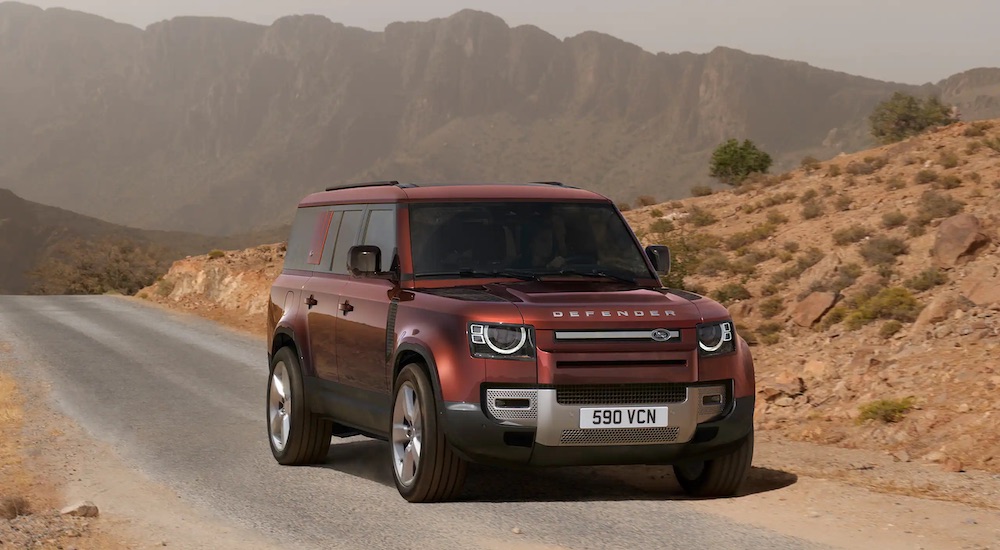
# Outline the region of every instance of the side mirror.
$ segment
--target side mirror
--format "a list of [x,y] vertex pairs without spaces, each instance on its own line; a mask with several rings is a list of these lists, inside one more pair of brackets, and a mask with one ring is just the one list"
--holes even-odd
[[369,276],[378,274],[381,270],[381,251],[379,247],[371,245],[359,245],[350,248],[348,256],[348,271],[355,276]]
[[656,270],[661,275],[666,275],[670,273],[671,265],[671,257],[669,247],[662,245],[651,245],[646,247],[645,252]]

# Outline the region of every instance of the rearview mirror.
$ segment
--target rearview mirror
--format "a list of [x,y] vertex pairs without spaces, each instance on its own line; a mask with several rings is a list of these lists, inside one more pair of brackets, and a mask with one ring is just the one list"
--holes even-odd
[[669,274],[671,267],[671,257],[669,247],[662,245],[651,245],[646,247],[645,251],[653,266],[660,275],[665,275]]
[[378,246],[368,245],[353,246],[349,249],[348,270],[351,274],[358,277],[375,275],[381,272],[381,251]]

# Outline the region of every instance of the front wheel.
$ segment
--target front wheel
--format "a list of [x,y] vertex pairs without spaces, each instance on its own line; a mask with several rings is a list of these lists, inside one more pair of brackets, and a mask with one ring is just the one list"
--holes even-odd
[[298,358],[291,348],[285,347],[274,354],[271,364],[267,392],[267,417],[268,437],[272,453],[277,462],[284,465],[303,465],[317,463],[326,458],[332,440],[332,423],[311,412],[306,402],[305,390]]
[[402,369],[394,385],[394,403],[391,415],[390,455],[395,483],[400,494],[409,502],[433,502],[453,499],[462,489],[466,473],[466,464],[452,449],[439,425],[434,392],[425,372],[419,365],[409,364]]
[[674,474],[681,486],[688,495],[699,497],[722,497],[735,495],[745,479],[750,469],[754,447],[753,430],[735,450],[730,453],[710,460],[679,464],[673,467]]

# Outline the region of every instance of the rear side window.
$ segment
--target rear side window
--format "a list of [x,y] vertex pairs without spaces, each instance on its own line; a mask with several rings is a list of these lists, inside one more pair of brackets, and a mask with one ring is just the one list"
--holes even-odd
[[298,208],[290,233],[284,263],[284,269],[297,270],[311,270],[315,267],[309,264],[309,253],[314,243],[314,238],[317,233],[317,228],[320,221],[325,221],[329,223],[329,219],[324,219],[329,210],[325,207]]
[[378,246],[381,251],[381,262],[380,269],[387,272],[392,265],[395,252],[396,243],[395,224],[395,211],[391,209],[373,209],[369,211],[363,244]]
[[347,264],[349,249],[356,244],[361,227],[363,214],[363,210],[347,210],[343,212],[333,254],[332,264],[330,268],[333,273],[340,274],[347,274]]

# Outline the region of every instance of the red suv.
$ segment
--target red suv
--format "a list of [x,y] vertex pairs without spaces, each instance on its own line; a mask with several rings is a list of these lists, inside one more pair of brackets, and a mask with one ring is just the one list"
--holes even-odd
[[724,307],[699,295],[663,287],[659,274],[669,272],[669,250],[661,245],[643,248],[619,211],[607,197],[557,183],[434,185],[376,182],[335,187],[302,199],[291,230],[283,272],[273,284],[267,322],[270,336],[267,412],[268,439],[275,459],[282,464],[305,464],[325,461],[333,436],[363,435],[389,441],[388,456],[400,495],[412,502],[448,500],[460,493],[468,461],[501,465],[670,464],[683,489],[694,496],[722,496],[736,493],[750,466],[753,452],[754,368],[751,354]]

